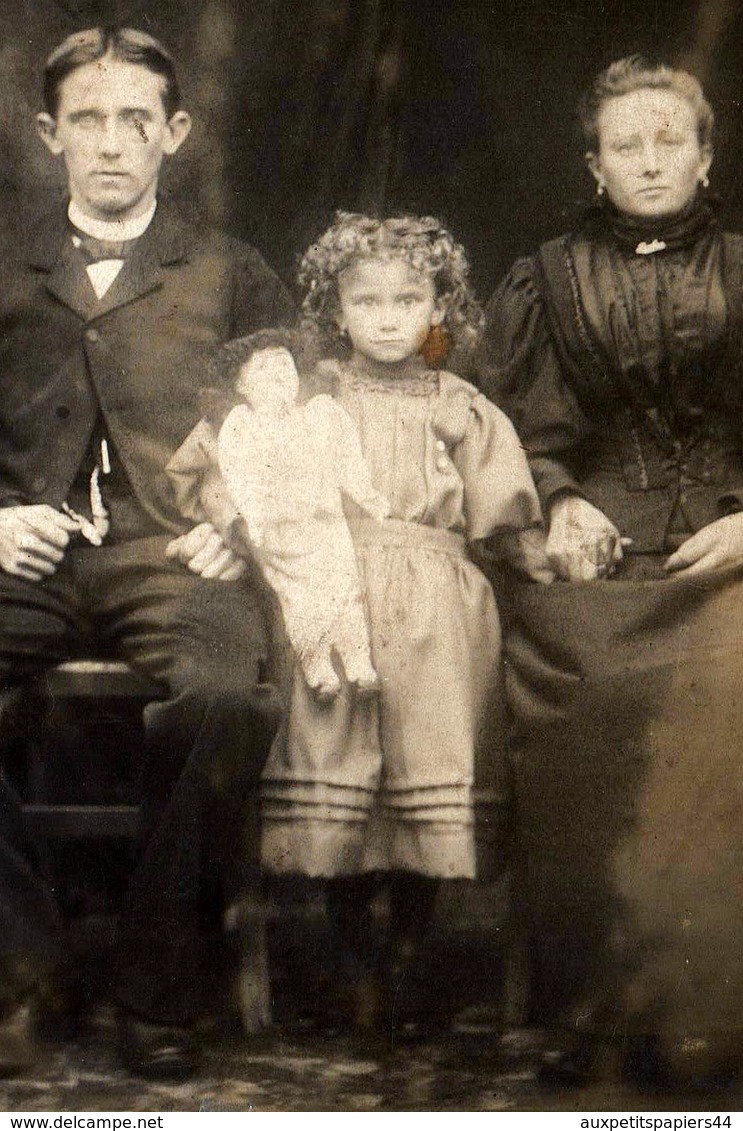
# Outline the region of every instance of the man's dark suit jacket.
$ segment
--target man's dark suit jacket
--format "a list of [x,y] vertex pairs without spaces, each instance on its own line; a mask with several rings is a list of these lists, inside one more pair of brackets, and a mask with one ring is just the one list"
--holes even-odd
[[285,288],[255,250],[235,239],[189,226],[173,207],[161,202],[151,223],[102,301],[96,298],[81,255],[74,249],[64,208],[46,217],[28,239],[14,232],[15,243],[3,256],[0,290],[0,505],[46,503],[56,508],[65,500],[85,453],[100,405],[106,426],[142,508],[165,530],[183,531],[183,520],[175,510],[162,469],[199,418],[198,390],[207,380],[204,361],[216,343],[263,328],[292,323],[293,306]]

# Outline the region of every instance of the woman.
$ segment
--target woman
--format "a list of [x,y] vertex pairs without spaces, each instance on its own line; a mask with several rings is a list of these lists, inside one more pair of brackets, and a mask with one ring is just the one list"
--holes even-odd
[[511,416],[527,449],[548,522],[546,543],[526,547],[531,577],[551,584],[513,578],[512,629],[505,657],[513,721],[512,760],[519,825],[520,892],[531,956],[534,1009],[543,1022],[567,1037],[544,1061],[545,1074],[579,1083],[597,1069],[605,1042],[620,1045],[626,1069],[646,1081],[672,1083],[732,1076],[743,1060],[743,587],[743,239],[721,231],[703,192],[712,158],[712,112],[693,76],[632,57],[615,63],[599,76],[582,105],[581,117],[599,201],[580,228],[516,265],[490,302],[479,383]]

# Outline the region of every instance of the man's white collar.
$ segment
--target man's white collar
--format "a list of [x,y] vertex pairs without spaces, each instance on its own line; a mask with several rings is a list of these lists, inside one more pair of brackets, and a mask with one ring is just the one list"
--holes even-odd
[[74,202],[70,201],[68,208],[68,217],[73,226],[84,233],[98,240],[117,242],[132,240],[141,236],[148,227],[156,211],[157,203],[155,199],[145,213],[127,220],[104,221],[92,218],[86,215]]

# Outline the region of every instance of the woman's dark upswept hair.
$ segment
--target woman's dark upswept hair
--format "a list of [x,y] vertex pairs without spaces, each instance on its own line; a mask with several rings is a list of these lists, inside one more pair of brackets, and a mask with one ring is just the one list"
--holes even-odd
[[306,252],[299,265],[298,282],[305,292],[302,308],[302,326],[305,331],[317,334],[330,346],[338,346],[342,341],[337,322],[339,310],[338,281],[343,272],[356,263],[376,259],[402,259],[415,272],[430,277],[434,285],[436,297],[444,300],[445,314],[442,325],[454,346],[468,348],[476,339],[482,324],[482,312],[474,297],[469,281],[469,266],[465,250],[436,218],[405,215],[382,220],[360,214],[338,211],[333,224]]
[[598,116],[603,105],[612,98],[644,89],[668,90],[685,99],[691,106],[696,116],[699,144],[703,147],[711,146],[714,126],[714,114],[699,81],[689,72],[658,63],[651,63],[641,55],[632,55],[616,61],[598,75],[580,100],[578,108],[579,120],[588,149],[596,153],[599,147],[598,128]]
[[181,106],[181,96],[173,58],[158,40],[144,32],[132,28],[95,27],[69,35],[49,56],[44,67],[43,82],[43,100],[46,111],[53,117],[57,116],[61,86],[64,80],[77,69],[110,55],[114,60],[141,66],[164,79],[165,84],[162,96],[166,116],[170,118]]

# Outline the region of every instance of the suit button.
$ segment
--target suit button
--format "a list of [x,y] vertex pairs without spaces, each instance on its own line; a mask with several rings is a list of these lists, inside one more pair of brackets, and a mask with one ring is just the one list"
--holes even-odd
[[55,410],[55,414],[57,418],[61,420],[65,420],[69,418],[70,414],[70,408],[66,405],[58,405]]
[[38,476],[33,479],[32,484],[32,488],[35,493],[39,494],[45,489],[47,481],[43,476]]
[[85,337],[89,342],[93,343],[97,343],[100,339],[100,334],[98,330],[94,328],[90,328],[85,330]]

